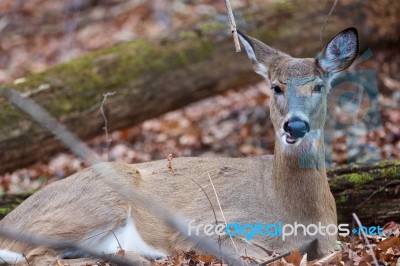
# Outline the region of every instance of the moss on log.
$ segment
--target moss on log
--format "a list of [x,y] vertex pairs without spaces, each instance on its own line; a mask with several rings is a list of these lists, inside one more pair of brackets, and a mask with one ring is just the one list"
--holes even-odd
[[[108,98],[107,105],[110,131],[123,128],[181,107],[197,100],[234,88],[253,83],[259,79],[253,72],[244,54],[235,54],[232,41],[227,24],[209,19],[183,30],[171,34],[166,38],[155,40],[140,40],[98,51],[61,65],[53,67],[42,73],[32,75],[4,87],[13,88],[30,97],[43,106],[81,138],[85,140],[102,133],[103,119],[98,109],[105,92],[116,91],[116,96]],[[273,46],[296,56],[314,56],[317,51],[322,48],[319,40],[320,30],[332,4],[326,1],[279,1],[266,5],[265,9],[255,10],[250,8],[239,11],[242,15],[238,22],[240,28]],[[0,99],[0,174],[42,160],[63,149],[62,144],[51,135],[33,122],[30,117],[16,109],[4,99]],[[398,35],[387,31],[382,34],[365,35],[372,30],[364,26],[369,15],[363,11],[368,9],[369,1],[353,1],[349,0],[339,3],[323,35],[328,38],[342,29],[351,25],[360,26],[361,43],[365,46],[373,47],[398,41]],[[400,4],[393,3],[385,8],[392,9]]]
[[339,221],[344,222],[351,222],[351,213],[355,212],[364,224],[381,224],[393,220],[400,221],[400,161],[383,161],[378,163],[368,165],[366,164],[356,164],[339,166],[328,171],[328,175],[330,179],[330,184],[331,190],[336,199]]

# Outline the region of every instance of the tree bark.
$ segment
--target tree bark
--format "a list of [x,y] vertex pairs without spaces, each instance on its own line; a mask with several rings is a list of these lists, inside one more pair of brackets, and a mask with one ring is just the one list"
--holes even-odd
[[[355,212],[364,225],[378,225],[383,226],[384,222],[395,221],[400,222],[400,161],[385,161],[371,165],[356,164],[339,166],[328,170],[329,182],[331,190],[336,200],[339,223],[352,223],[352,213]],[[26,194],[16,195],[9,194],[3,195],[0,199],[0,219],[16,207],[26,198],[31,194],[27,193]]]
[[[53,67],[42,73],[32,75],[13,84],[9,84],[3,87],[16,89],[38,102],[82,139],[86,140],[102,133],[104,122],[99,110],[104,92],[116,91],[116,95],[109,98],[106,105],[110,131],[123,128],[181,107],[198,100],[234,88],[242,87],[260,80],[253,72],[244,54],[236,54],[227,24],[212,19],[198,22],[195,26],[173,33],[167,38],[156,40],[141,40],[101,50],[64,64]],[[238,27],[253,36],[265,41],[272,46],[296,56],[315,56],[316,52],[322,48],[319,39],[320,31],[331,5],[328,1],[281,1],[271,4],[260,10],[247,9],[238,11]],[[4,99],[0,99],[1,108],[0,117],[0,174],[45,159],[64,148],[54,137],[32,121],[28,115],[23,114]],[[376,30],[376,26],[391,20],[384,20],[373,23],[368,21],[376,16],[368,14],[369,1],[346,0],[339,3],[324,32],[325,40],[349,25],[362,26],[360,31],[362,47],[377,47],[398,42],[398,33],[390,27],[382,33]],[[396,2],[381,7],[392,10],[398,8],[399,4]]]

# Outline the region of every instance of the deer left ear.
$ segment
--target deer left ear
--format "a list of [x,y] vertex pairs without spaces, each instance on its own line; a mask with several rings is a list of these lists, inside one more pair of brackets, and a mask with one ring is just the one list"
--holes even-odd
[[239,31],[238,30],[239,37],[246,51],[247,55],[251,62],[256,73],[262,76],[266,79],[268,78],[268,69],[279,60],[284,57],[288,57],[289,56],[279,51],[274,49],[260,41],[256,39],[246,35]]
[[353,62],[357,56],[359,51],[359,42],[357,29],[353,27],[344,30],[331,39],[326,46],[322,53],[321,52],[317,58],[319,66],[327,73],[331,74],[342,71],[350,66]]
[[247,55],[251,62],[253,66],[254,71],[258,74],[265,78],[267,78],[267,74],[268,70],[266,65],[261,62],[260,58],[256,55],[256,51],[254,46],[261,46],[264,44],[261,44],[255,40],[253,40],[248,36],[239,31],[238,30],[238,35],[246,51]]

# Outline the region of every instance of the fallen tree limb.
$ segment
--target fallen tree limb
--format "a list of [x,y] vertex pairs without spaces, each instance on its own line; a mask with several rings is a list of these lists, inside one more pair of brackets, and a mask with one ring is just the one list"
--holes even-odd
[[[70,128],[76,135],[85,140],[101,134],[104,122],[99,109],[104,93],[115,91],[116,95],[107,102],[108,127],[110,131],[123,128],[181,107],[195,101],[228,90],[256,82],[260,79],[253,72],[248,61],[243,54],[237,54],[233,51],[229,31],[225,22],[209,19],[198,23],[194,26],[158,40],[141,40],[101,50],[64,64],[53,67],[42,73],[29,76],[5,87],[19,90],[46,108],[54,116]],[[316,51],[321,49],[319,42],[320,29],[331,6],[328,2],[307,0],[289,2],[285,1],[268,4],[265,8],[254,10],[250,8],[238,12],[238,27],[273,46],[296,56],[315,56]],[[28,116],[21,113],[4,100],[0,98],[0,174],[42,160],[63,149],[63,145],[33,122]],[[368,1],[347,0],[339,3],[324,32],[326,38],[351,25],[360,27],[361,44],[365,47],[378,47],[398,42],[397,34],[392,34],[390,24],[383,33],[376,30],[383,23],[388,23],[392,20],[370,21],[369,6],[375,4]],[[384,9],[396,9],[400,4],[396,2],[389,5],[379,5]]]

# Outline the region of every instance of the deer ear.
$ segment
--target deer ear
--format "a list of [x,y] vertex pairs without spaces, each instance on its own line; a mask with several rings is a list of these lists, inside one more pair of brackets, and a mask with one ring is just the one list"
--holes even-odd
[[350,66],[353,62],[357,56],[359,51],[359,43],[357,29],[352,27],[344,30],[331,39],[326,46],[323,51],[318,55],[317,60],[319,65],[326,73],[330,73],[332,74],[337,72],[342,71]]
[[254,71],[258,74],[259,74],[265,78],[269,77],[268,76],[268,67],[263,60],[262,56],[263,52],[261,51],[268,49],[272,49],[272,48],[265,44],[238,31],[239,37],[246,51],[247,55],[247,56],[250,60],[253,66]]

